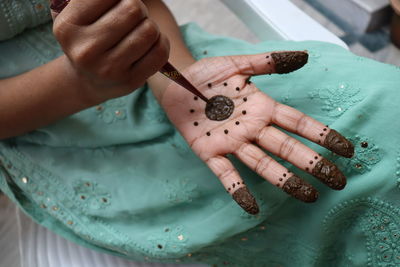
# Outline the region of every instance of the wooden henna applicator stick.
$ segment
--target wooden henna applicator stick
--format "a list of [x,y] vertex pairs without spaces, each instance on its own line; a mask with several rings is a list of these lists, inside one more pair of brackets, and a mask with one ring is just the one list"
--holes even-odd
[[173,65],[168,62],[158,71],[170,79],[183,87],[203,100],[207,103],[208,103],[208,99],[189,82]]
[[[198,90],[170,63],[168,62],[158,71],[170,79],[183,87],[192,93],[200,98],[207,103],[208,99]],[[60,13],[68,4],[71,0],[52,0],[50,8],[55,12]]]

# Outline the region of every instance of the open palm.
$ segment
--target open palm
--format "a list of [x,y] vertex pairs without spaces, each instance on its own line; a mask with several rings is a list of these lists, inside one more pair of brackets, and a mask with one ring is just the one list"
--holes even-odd
[[311,173],[333,189],[343,189],[346,183],[346,179],[337,167],[300,142],[274,127],[276,125],[322,145],[335,152],[347,157],[351,157],[353,153],[353,146],[339,134],[323,124],[288,106],[279,103],[258,89],[249,79],[253,75],[288,72],[304,65],[301,61],[308,55],[304,52],[299,53],[276,52],[254,55],[231,56],[208,58],[199,61],[187,68],[183,74],[190,80],[192,84],[208,98],[218,95],[226,96],[234,102],[234,110],[230,117],[225,120],[219,121],[210,120],[205,114],[205,102],[174,83],[169,86],[163,95],[161,103],[171,121],[178,129],[195,153],[204,161],[220,180],[226,189],[241,207],[251,214],[259,213],[257,204],[238,173],[226,155],[233,154],[262,177],[291,195],[305,202],[312,202],[317,199],[318,193],[310,184],[299,178],[266,154],[264,149],[291,163],[299,168]]

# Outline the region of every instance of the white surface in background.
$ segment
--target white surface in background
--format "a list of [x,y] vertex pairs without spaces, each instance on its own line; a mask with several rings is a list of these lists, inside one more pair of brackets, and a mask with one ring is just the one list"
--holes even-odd
[[340,39],[302,11],[295,5],[288,0],[220,0],[223,2],[262,40],[291,40],[298,41],[313,40],[329,42],[336,44],[348,49],[347,45]]
[[14,204],[2,194],[0,195],[0,267],[207,267],[207,265],[201,264],[169,264],[133,262],[122,258],[94,251],[71,242],[53,233],[47,229],[35,223],[29,218]]
[[179,25],[181,25],[190,22],[195,22],[206,31],[213,34],[233,37],[247,41],[254,44],[260,40],[247,28],[245,24],[220,1],[216,0],[203,0],[199,1],[189,0],[164,0],[165,4],[170,8]]

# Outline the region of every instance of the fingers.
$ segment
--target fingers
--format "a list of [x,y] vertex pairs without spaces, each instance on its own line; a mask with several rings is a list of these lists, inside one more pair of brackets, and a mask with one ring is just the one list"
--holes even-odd
[[[51,9],[56,12],[60,14],[62,10],[62,16],[71,23],[77,25],[87,25],[92,23],[95,21],[121,0],[101,0],[81,1],[77,0],[73,1],[67,0],[51,0]],[[132,2],[138,2],[135,0],[128,0]]]
[[100,84],[115,88],[118,86],[123,89],[117,94],[125,93],[127,88],[134,89],[142,85],[151,76],[156,72],[167,62],[169,53],[169,43],[167,38],[161,35],[158,26],[152,21],[148,19],[146,6],[139,0],[104,0],[78,1],[72,0],[57,17],[53,25],[53,31],[64,52],[75,69],[89,78],[90,86]]
[[216,156],[207,160],[207,165],[214,173],[219,179],[225,188],[228,193],[232,195],[233,199],[248,213],[254,215],[259,212],[259,208],[255,199],[249,191],[247,187],[230,161],[225,157],[220,156]]
[[[161,34],[159,39],[150,49],[145,55],[134,63],[130,69],[132,80],[132,86],[136,86],[135,82],[139,79],[139,80],[146,79],[152,75],[160,69],[167,62],[169,54],[169,48],[170,48],[168,39],[162,34]],[[137,85],[140,86],[141,84]]]
[[314,187],[305,181],[299,178],[273,159],[264,153],[261,149],[254,145],[247,143],[243,143],[239,149],[234,153],[238,158],[249,167],[272,184],[282,189],[290,195],[304,202],[315,202],[318,197],[318,192]]
[[[155,24],[145,28],[151,22],[147,19],[147,10],[144,4],[139,0],[137,4],[133,4],[134,1],[123,0],[113,7],[92,24],[91,26],[96,32],[96,39],[105,46],[104,49],[108,49],[118,43],[130,33],[140,29],[134,29],[140,25],[142,29],[145,29],[153,32],[155,31],[158,36],[159,31]],[[145,37],[148,33],[144,31]],[[138,35],[138,37],[143,37],[142,35]]]
[[301,169],[308,172],[333,189],[340,190],[344,188],[346,184],[346,178],[337,167],[337,166],[332,163],[306,146],[296,139],[289,136],[275,128],[270,126],[267,126],[261,130],[257,138],[258,144],[275,155],[291,163]]
[[338,154],[345,157],[350,158],[354,155],[354,145],[336,131],[299,111],[289,106],[276,102],[275,103],[271,122],[291,132],[299,135],[321,145]]
[[119,62],[119,63],[123,69],[132,64],[148,52],[156,42],[159,41],[160,33],[156,24],[150,20],[146,19],[133,31],[129,34],[114,47],[109,51],[109,62]]
[[256,75],[277,73],[279,74],[288,73],[299,69],[307,63],[308,59],[308,53],[305,51],[282,51],[278,52],[274,52],[252,55],[248,55],[230,56],[228,57],[237,73],[247,75]]

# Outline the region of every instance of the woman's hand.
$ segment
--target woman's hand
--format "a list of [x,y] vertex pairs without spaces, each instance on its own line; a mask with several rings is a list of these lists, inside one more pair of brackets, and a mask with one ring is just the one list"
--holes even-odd
[[202,59],[186,69],[183,73],[206,97],[210,98],[217,95],[222,95],[232,99],[235,108],[229,118],[221,121],[210,120],[205,114],[206,103],[201,100],[174,83],[170,84],[162,96],[161,103],[171,121],[178,129],[196,154],[204,161],[220,180],[226,189],[241,207],[251,214],[258,214],[258,207],[254,198],[248,190],[237,171],[225,155],[232,154],[272,184],[283,189],[287,193],[305,202],[315,202],[319,193],[308,183],[298,177],[266,154],[262,149],[266,150],[287,161],[299,168],[311,174],[333,189],[339,190],[344,188],[346,181],[344,176],[336,166],[308,147],[278,129],[275,125],[319,144],[345,157],[351,157],[354,152],[354,146],[335,131],[297,110],[277,102],[259,90],[249,79],[253,75],[290,72],[301,67],[307,61],[308,55],[304,52],[276,52],[264,54],[241,56],[231,56]]
[[77,73],[79,78],[86,89],[83,93],[94,102],[99,103],[108,99],[128,94],[145,83],[148,78],[156,72],[167,62],[169,51],[169,41],[159,30],[156,24],[148,18],[148,12],[146,6],[139,0],[99,0],[83,1],[53,0],[52,5],[54,21],[53,31],[68,59],[71,68]]

